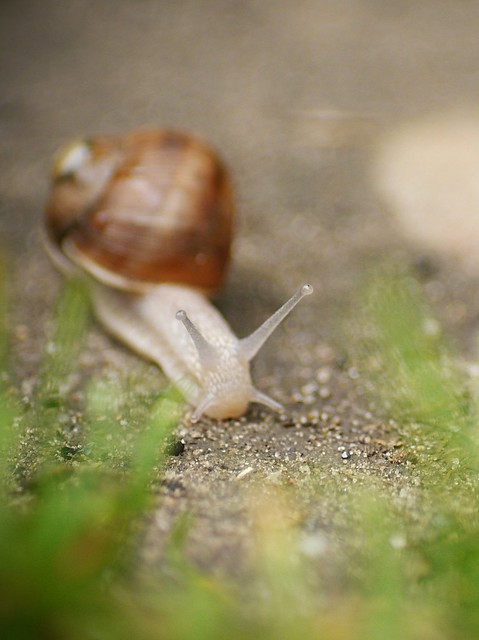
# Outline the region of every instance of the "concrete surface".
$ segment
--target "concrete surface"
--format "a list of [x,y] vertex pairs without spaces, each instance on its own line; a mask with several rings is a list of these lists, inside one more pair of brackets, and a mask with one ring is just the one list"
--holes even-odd
[[[410,480],[395,451],[395,430],[379,416],[348,353],[358,293],[369,270],[387,258],[409,267],[423,257],[421,245],[405,239],[372,190],[369,168],[377,140],[403,120],[459,108],[475,109],[479,86],[479,3],[450,0],[244,0],[3,0],[0,10],[0,224],[15,276],[17,369],[25,395],[34,388],[49,315],[60,281],[43,254],[38,234],[53,152],[77,135],[119,131],[144,125],[190,129],[211,141],[225,156],[235,176],[241,215],[230,277],[218,303],[235,330],[244,336],[305,280],[317,288],[314,297],[306,299],[258,358],[255,369],[256,385],[288,405],[287,421],[255,408],[241,421],[220,424],[208,421],[182,431],[186,446],[184,454],[172,460],[162,506],[154,520],[152,538],[164,536],[178,513],[189,507],[198,520],[192,534],[192,551],[204,563],[232,564],[248,533],[244,500],[232,479],[251,467],[242,483],[254,483],[258,478],[274,484],[286,478],[296,482],[312,467],[336,474],[368,473],[386,478],[396,496]],[[465,353],[470,347],[479,307],[474,275],[465,277],[458,264],[439,253],[433,256],[434,301],[443,321]],[[143,371],[161,387],[163,377],[93,328],[79,366],[84,375],[105,373],[126,367]],[[335,509],[312,503],[310,517],[315,527],[329,526]]]

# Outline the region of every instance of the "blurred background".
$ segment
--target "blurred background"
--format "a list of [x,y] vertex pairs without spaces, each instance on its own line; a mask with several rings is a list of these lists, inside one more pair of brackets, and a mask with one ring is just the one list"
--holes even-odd
[[[474,115],[479,88],[479,3],[454,0],[245,0],[238,2],[231,0],[3,0],[0,11],[0,132],[0,218],[3,237],[14,256],[37,252],[36,236],[47,191],[52,156],[58,148],[78,136],[121,131],[142,126],[171,127],[195,131],[219,149],[232,169],[238,194],[240,218],[231,278],[248,299],[252,293],[242,282],[262,282],[265,289],[279,288],[278,300],[305,278],[322,289],[321,308],[337,305],[355,288],[358,275],[382,254],[406,250],[397,238],[399,226],[386,214],[374,188],[370,168],[376,160],[376,148],[402,121],[463,109]],[[454,159],[454,139],[444,154]],[[444,180],[434,176],[434,186]]]
[[356,176],[340,174],[345,162],[337,148],[349,141],[336,130],[345,116],[363,127],[463,105],[476,105],[479,86],[479,3],[452,0],[300,0],[296,2],[253,0],[67,0],[3,0],[0,11],[1,85],[0,118],[2,225],[9,241],[19,243],[36,223],[45,197],[50,159],[55,150],[75,136],[100,132],[112,132],[140,126],[159,126],[191,129],[210,140],[224,153],[236,176],[244,225],[251,219],[268,228],[263,218],[273,215],[293,224],[297,215],[313,214],[321,221],[331,215],[331,205],[343,216],[345,208],[359,216],[364,205],[351,197]]

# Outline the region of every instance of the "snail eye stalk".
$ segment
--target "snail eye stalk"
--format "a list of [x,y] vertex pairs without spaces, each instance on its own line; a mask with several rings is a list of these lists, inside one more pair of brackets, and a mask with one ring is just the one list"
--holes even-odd
[[313,294],[313,287],[309,284],[304,284],[297,290],[293,296],[274,313],[257,329],[247,337],[241,340],[239,348],[241,354],[247,361],[251,361],[272,333],[278,326],[289,314],[304,297]]

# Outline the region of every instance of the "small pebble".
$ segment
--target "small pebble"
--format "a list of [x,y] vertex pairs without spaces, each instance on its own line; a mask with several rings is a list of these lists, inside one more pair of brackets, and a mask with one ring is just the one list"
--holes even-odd
[[309,382],[302,387],[301,391],[304,396],[310,396],[318,392],[318,385],[314,382]]
[[331,378],[331,369],[328,367],[322,367],[318,370],[317,375],[317,380],[319,384],[328,384]]
[[235,480],[240,480],[251,474],[254,470],[254,468],[250,466],[244,469],[236,475]]

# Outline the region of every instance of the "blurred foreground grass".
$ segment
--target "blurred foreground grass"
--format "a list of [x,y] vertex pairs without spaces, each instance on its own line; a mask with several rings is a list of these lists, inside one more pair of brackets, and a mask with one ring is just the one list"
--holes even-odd
[[[306,483],[251,495],[251,569],[248,580],[238,583],[218,578],[194,567],[183,548],[189,531],[180,521],[165,550],[163,567],[145,567],[137,560],[147,513],[155,506],[155,489],[162,477],[167,459],[167,442],[177,422],[179,401],[173,394],[160,395],[129,407],[133,428],[128,448],[119,451],[115,440],[120,405],[131,398],[119,385],[92,380],[85,385],[84,423],[75,443],[65,442],[64,417],[69,404],[68,381],[79,354],[89,315],[86,291],[76,282],[67,287],[58,303],[54,334],[47,348],[36,394],[27,407],[18,401],[9,367],[9,331],[2,315],[0,343],[2,365],[0,419],[0,637],[10,640],[45,639],[164,639],[323,638],[330,640],[412,640],[471,639],[479,636],[479,553],[477,425],[476,403],[460,374],[455,373],[448,353],[414,284],[407,278],[389,278],[373,284],[366,316],[373,340],[368,363],[380,374],[376,381],[379,394],[397,421],[414,476],[415,508],[392,501],[389,483],[372,477],[347,487],[336,477],[313,473]],[[342,532],[306,531],[296,507],[306,497],[346,505],[347,520]],[[324,540],[334,538],[332,549],[340,550],[336,558]],[[4,286],[0,305],[5,313],[7,306]]]

